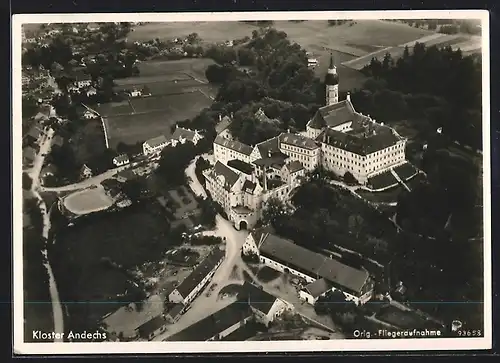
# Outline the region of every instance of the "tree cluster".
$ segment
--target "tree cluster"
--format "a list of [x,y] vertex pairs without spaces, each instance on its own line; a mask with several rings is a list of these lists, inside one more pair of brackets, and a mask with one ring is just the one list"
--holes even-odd
[[374,58],[362,71],[371,78],[366,82],[364,90],[354,92],[352,98],[358,110],[386,122],[406,119],[411,121],[417,129],[425,130],[424,136],[427,136],[441,126],[444,134],[453,139],[481,150],[482,136],[481,117],[482,93],[482,81],[481,64],[470,57],[464,57],[460,50],[454,51],[450,46],[440,49],[435,46],[426,48],[424,44],[416,43],[412,52],[406,47],[403,56],[396,61],[387,53],[382,62]]

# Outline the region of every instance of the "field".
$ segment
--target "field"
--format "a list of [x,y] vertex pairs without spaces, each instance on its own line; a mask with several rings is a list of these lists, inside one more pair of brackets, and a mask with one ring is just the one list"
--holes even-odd
[[82,215],[107,209],[114,203],[113,199],[105,193],[104,188],[101,186],[96,188],[79,191],[69,195],[64,199],[64,206],[72,213],[78,215]]
[[101,123],[97,120],[89,120],[83,127],[79,128],[71,140],[71,145],[76,155],[77,161],[82,164],[87,163],[95,157],[101,155],[106,149],[106,145],[104,133]]
[[165,96],[151,97],[134,100],[130,103],[143,112],[140,112],[109,116],[105,120],[108,133],[110,147],[115,147],[120,142],[132,145],[163,134],[167,137],[171,134],[170,128],[175,122],[184,120],[195,116],[204,108],[210,106],[211,100],[199,91]]
[[218,88],[207,83],[205,75],[205,68],[214,62],[208,59],[184,59],[177,61],[147,61],[139,64],[140,76],[116,80],[115,91],[122,91],[134,88],[148,89],[150,96],[131,98],[126,101],[103,104],[96,107],[96,111],[104,118],[109,140],[110,147],[114,147],[121,142],[132,145],[160,135],[170,136],[170,127],[177,122],[194,117],[203,109],[210,106]]

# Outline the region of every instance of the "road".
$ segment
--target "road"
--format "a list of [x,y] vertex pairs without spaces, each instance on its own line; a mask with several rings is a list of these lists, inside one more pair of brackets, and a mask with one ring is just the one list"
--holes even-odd
[[[45,156],[50,152],[54,131],[51,127],[46,134],[41,137],[40,142],[40,149],[36,156],[32,167],[28,172],[32,179],[31,191],[39,201],[39,205],[43,220],[43,228],[42,235],[47,244],[51,225],[50,218],[46,205],[39,193],[40,185],[40,173],[44,163]],[[47,246],[42,252],[45,260],[44,265],[46,267],[49,277],[49,292],[50,292],[54,324],[54,332],[59,333],[64,333],[64,318],[62,306],[60,301],[54,274],[48,261]],[[61,342],[64,340],[55,338],[54,342]]]
[[[225,239],[225,257],[222,263],[207,286],[193,302],[190,309],[174,324],[168,327],[167,331],[153,339],[160,342],[169,336],[182,330],[235,301],[235,297],[231,297],[224,299],[219,298],[219,293],[222,288],[230,284],[242,284],[244,280],[242,273],[243,269],[251,274],[251,272],[241,258],[241,250],[248,233],[247,231],[238,231],[234,228],[232,223],[221,216],[217,214],[216,219],[216,228],[212,231],[207,231],[202,234],[217,236]],[[190,163],[186,170],[186,174],[191,182],[189,184],[194,194],[201,196],[206,197],[206,193],[203,187],[198,180],[195,174],[195,166],[197,158]],[[207,292],[212,284],[217,287],[207,297]]]
[[93,185],[99,185],[103,181],[112,177],[121,171],[125,170],[130,165],[126,165],[121,167],[110,169],[103,173],[93,177],[84,180],[80,182],[58,187],[43,187],[39,188],[43,191],[57,192],[72,191],[87,188]]

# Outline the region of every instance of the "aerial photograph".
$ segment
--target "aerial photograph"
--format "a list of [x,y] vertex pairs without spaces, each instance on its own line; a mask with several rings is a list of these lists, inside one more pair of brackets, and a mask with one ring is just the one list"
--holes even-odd
[[482,21],[470,19],[343,19],[336,20],[26,23],[22,25],[22,99],[22,127],[22,293],[25,343],[271,341],[463,337],[485,337],[484,242],[483,193]]

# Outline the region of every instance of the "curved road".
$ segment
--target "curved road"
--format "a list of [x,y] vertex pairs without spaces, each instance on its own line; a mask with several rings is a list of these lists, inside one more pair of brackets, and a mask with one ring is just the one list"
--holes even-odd
[[[50,221],[50,217],[45,203],[39,193],[40,185],[40,173],[44,162],[45,156],[50,152],[54,130],[50,128],[45,136],[44,134],[40,141],[40,149],[36,156],[30,171],[28,172],[32,179],[31,191],[39,201],[39,205],[43,220],[43,227],[42,236],[47,244],[51,225]],[[47,247],[42,252],[45,259],[44,266],[46,267],[49,277],[49,286],[53,315],[55,333],[64,333],[64,327],[63,310],[60,301],[56,283],[51,267],[48,261],[47,251]],[[60,342],[63,340],[55,338],[54,342]]]

